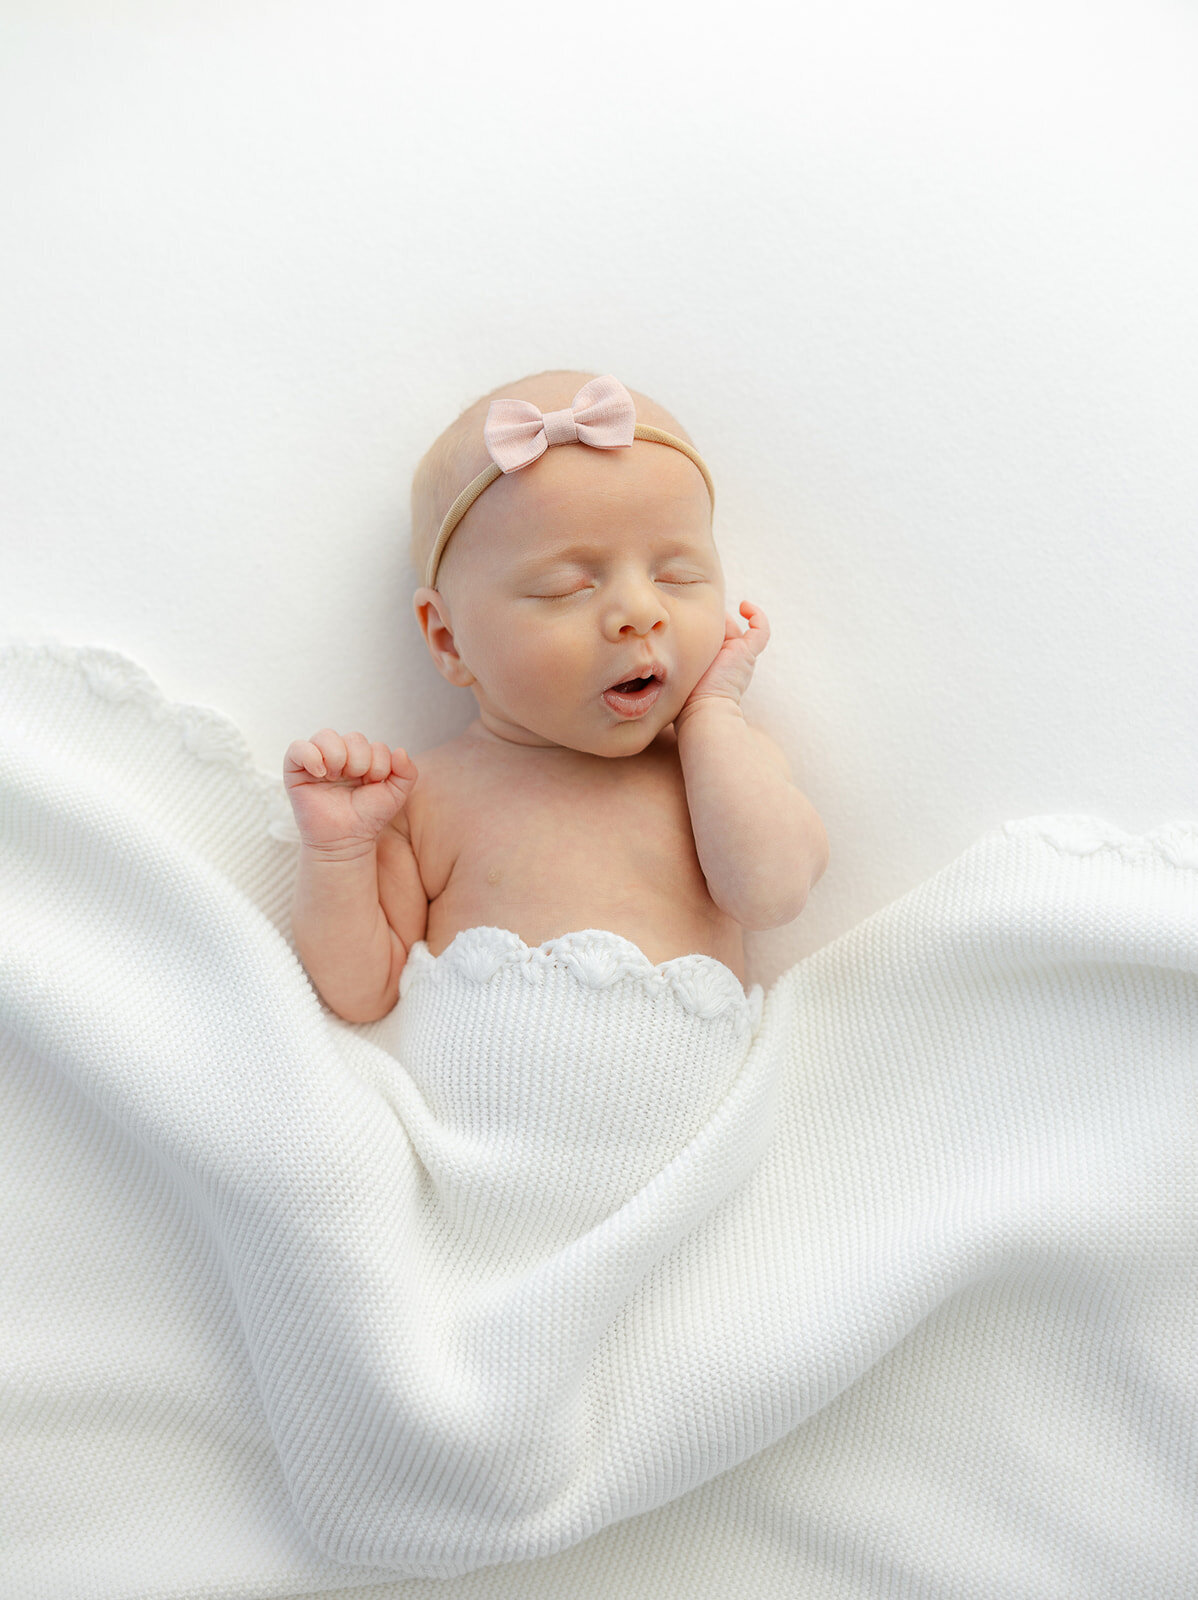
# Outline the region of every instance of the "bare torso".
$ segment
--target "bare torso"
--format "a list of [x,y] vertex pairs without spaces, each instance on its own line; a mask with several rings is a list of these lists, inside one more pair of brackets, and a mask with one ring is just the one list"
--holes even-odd
[[745,982],[743,929],[711,900],[696,852],[675,736],[669,727],[640,755],[611,759],[568,750],[503,744],[474,725],[459,738],[415,756],[419,777],[397,822],[411,844],[428,899],[426,942],[433,956],[440,954],[460,930],[485,924],[511,929],[529,946],[588,927],[608,929],[635,943],[654,964],[695,951],[714,956]]

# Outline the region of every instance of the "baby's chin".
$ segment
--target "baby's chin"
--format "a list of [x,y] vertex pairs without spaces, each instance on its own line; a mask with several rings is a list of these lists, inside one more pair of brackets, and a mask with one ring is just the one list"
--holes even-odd
[[663,736],[668,738],[672,731],[672,723],[662,725],[658,719],[650,723],[648,719],[598,730],[571,727],[546,729],[529,727],[510,722],[479,718],[491,734],[507,743],[528,748],[568,750],[609,759],[619,759],[640,754]]
[[610,759],[618,759],[642,753],[660,739],[673,743],[673,721],[647,715],[639,720],[615,724],[597,732],[579,729],[576,734],[567,732],[561,741],[564,747]]

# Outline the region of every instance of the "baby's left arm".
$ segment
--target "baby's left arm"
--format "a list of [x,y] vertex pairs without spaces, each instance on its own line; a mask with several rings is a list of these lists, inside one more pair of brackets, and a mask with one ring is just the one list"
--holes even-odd
[[785,759],[774,744],[746,723],[739,702],[752,677],[756,659],[769,640],[769,626],[762,609],[745,600],[740,607],[749,624],[743,635],[729,615],[723,647],[674,721],[697,853],[713,902],[747,929],[758,930],[786,925],[800,915],[810,889],[827,865],[829,849],[826,831],[811,802],[791,783]]

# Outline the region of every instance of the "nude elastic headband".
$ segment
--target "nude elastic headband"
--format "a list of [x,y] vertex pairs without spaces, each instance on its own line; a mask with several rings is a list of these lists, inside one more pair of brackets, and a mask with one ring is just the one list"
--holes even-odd
[[702,473],[714,508],[714,489],[708,468],[696,451],[680,438],[656,428],[635,423],[635,405],[630,392],[611,374],[592,379],[575,394],[572,406],[545,414],[532,402],[508,397],[491,401],[483,436],[493,463],[462,490],[446,514],[426,566],[425,585],[434,587],[442,555],[456,526],[474,502],[501,474],[517,471],[539,458],[551,446],[575,442],[602,449],[630,447],[635,439],[667,445],[687,455]]

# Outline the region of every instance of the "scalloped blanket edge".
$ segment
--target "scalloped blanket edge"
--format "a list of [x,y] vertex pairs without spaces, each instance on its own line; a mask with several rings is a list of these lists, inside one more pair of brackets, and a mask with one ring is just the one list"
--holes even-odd
[[218,711],[169,703],[143,669],[112,649],[17,643],[0,648],[0,1282],[0,1589],[24,1597],[412,1596],[426,1580],[441,1595],[832,1595],[1189,1597],[1198,1587],[1198,827],[1181,820],[1132,837],[1096,817],[1025,817],[992,830],[932,878],[784,974],[756,1007],[725,1004],[708,972],[647,977],[611,936],[513,955],[486,938],[416,970],[391,1018],[355,1029],[321,1007],[290,945],[287,801]]

